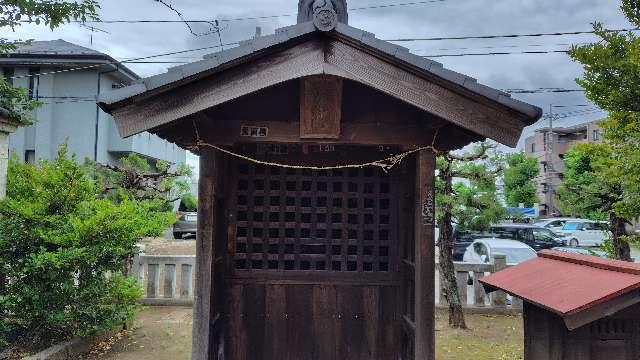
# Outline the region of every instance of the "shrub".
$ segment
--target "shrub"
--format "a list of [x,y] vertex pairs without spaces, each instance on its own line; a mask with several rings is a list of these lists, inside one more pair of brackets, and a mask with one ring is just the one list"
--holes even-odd
[[7,198],[0,202],[0,272],[6,275],[5,291],[0,296],[0,346],[13,342],[40,344],[52,342],[75,336],[83,336],[106,330],[131,318],[136,310],[141,288],[137,282],[123,274],[124,264],[137,251],[136,242],[145,236],[161,233],[176,219],[172,213],[154,211],[154,203],[130,200],[125,197],[118,204],[102,197],[100,188],[87,174],[86,168],[76,162],[74,157],[67,156],[66,146],[62,146],[56,158],[51,161],[42,161],[36,166],[21,163],[14,157],[10,160],[7,185]]

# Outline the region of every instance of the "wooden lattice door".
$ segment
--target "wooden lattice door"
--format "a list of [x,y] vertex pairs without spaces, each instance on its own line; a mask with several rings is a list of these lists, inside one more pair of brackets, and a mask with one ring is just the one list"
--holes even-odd
[[396,359],[399,340],[399,248],[398,176],[373,167],[319,171],[290,169],[264,166],[241,162],[235,168],[233,202],[231,207],[230,256],[233,261],[229,306],[231,359]]

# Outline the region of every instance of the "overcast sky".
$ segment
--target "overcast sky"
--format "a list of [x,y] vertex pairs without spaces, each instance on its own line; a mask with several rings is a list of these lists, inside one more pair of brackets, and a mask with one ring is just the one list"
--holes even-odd
[[[349,12],[349,25],[372,32],[380,39],[437,37],[582,31],[591,29],[590,23],[596,20],[603,22],[609,28],[627,28],[631,26],[622,15],[617,0],[435,0],[429,3]],[[190,34],[185,25],[180,23],[165,24],[103,24],[94,25],[110,33],[94,33],[92,46],[90,42],[90,31],[76,24],[66,25],[54,31],[30,25],[23,26],[7,36],[13,38],[47,40],[59,38],[104,52],[120,60],[215,45],[219,42],[217,34],[196,37]],[[522,88],[527,89],[552,87],[578,89],[574,81],[581,73],[580,65],[572,62],[566,54],[516,55],[447,57],[434,58],[446,67],[476,78],[482,83],[500,89]],[[398,43],[421,55],[473,53],[498,51],[565,50],[571,44],[593,41],[595,37],[591,35],[572,35],[503,39],[424,41]],[[297,0],[168,0],[185,18],[203,20],[230,19],[270,15],[295,14],[297,10]],[[100,0],[102,7],[100,15],[103,20],[179,20],[175,13],[153,0]],[[565,125],[601,118],[605,114],[597,112],[584,112],[593,109],[581,93],[518,94],[513,96],[548,110],[550,104],[560,105],[556,112],[583,111],[582,115],[563,119],[557,125]],[[223,21],[222,42],[229,43],[253,37],[257,26],[261,26],[263,34],[273,33],[274,29],[295,23],[295,15],[259,20]],[[171,64],[130,64],[131,68],[143,76],[164,72]],[[352,0],[347,2],[351,8],[386,4],[414,2],[418,0]],[[168,61],[194,61],[214,49],[154,59]],[[196,32],[207,31],[207,26],[194,23],[193,27]]]

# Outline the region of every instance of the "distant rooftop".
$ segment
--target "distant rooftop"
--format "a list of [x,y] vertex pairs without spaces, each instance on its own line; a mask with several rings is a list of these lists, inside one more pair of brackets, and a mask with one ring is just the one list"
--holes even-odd
[[99,57],[109,55],[82,46],[71,43],[61,39],[46,41],[34,41],[29,45],[20,46],[12,55],[24,54],[25,55],[70,55],[93,56]]
[[[586,131],[588,126],[589,125],[598,123],[603,120],[595,120],[570,126],[566,127],[554,127],[553,130],[554,133],[568,134]],[[548,132],[549,127],[543,127],[535,130],[537,132]]]
[[123,81],[134,81],[140,79],[138,75],[130,69],[109,55],[95,50],[72,43],[61,39],[46,41],[34,41],[29,45],[24,45],[19,47],[11,53],[5,56],[0,56],[0,67],[4,64],[16,66],[24,65],[31,66],[63,66],[69,68],[90,64],[91,65],[96,64],[96,69],[103,71],[107,69],[116,73],[121,77]]

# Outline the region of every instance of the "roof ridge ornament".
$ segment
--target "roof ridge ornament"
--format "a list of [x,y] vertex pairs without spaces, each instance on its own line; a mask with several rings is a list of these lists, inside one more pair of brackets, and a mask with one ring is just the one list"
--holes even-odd
[[330,31],[334,29],[338,22],[347,23],[348,21],[347,7],[346,0],[299,0],[298,23],[313,21],[314,25],[321,31]]

